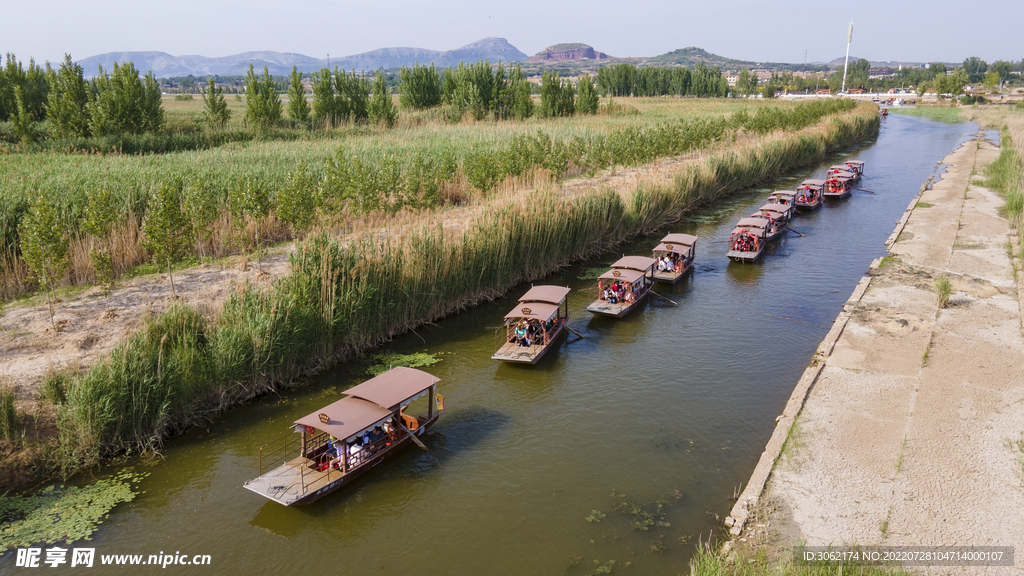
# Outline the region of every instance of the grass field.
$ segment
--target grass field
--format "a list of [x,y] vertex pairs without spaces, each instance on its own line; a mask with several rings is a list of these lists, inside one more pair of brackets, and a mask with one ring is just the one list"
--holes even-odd
[[[801,104],[720,99],[633,98],[604,103],[602,114],[549,120],[534,118],[521,122],[465,121],[454,125],[444,122],[436,109],[402,114],[397,127],[389,131],[366,125],[324,130],[284,129],[282,138],[247,139],[205,149],[161,154],[69,153],[56,150],[0,154],[0,297],[8,299],[33,288],[20,255],[19,225],[32,198],[44,197],[53,202],[65,236],[72,242],[72,263],[63,281],[67,283],[95,282],[96,274],[87,256],[93,246],[122,246],[111,254],[114,273],[122,274],[147,260],[147,253],[137,248],[140,226],[154,191],[164,184],[180,189],[202,182],[201,194],[210,197],[222,216],[212,225],[220,229],[197,240],[194,253],[219,256],[239,250],[238,243],[212,240],[233,238],[226,230],[238,223],[239,213],[228,210],[229,191],[253,185],[266,190],[274,207],[282,188],[317,203],[315,224],[335,226],[373,211],[394,212],[404,207],[423,209],[481,197],[496,186],[511,189],[536,186],[538,179],[563,178],[621,165],[635,165],[709,146],[729,133],[800,129],[818,121],[825,115],[852,108],[851,101],[823,101]],[[91,238],[83,231],[82,220],[90,198],[102,189],[110,193],[108,210],[116,215],[111,237]],[[203,101],[174,101],[165,101],[170,129],[197,122]],[[277,241],[288,237],[292,232],[271,213],[247,224]],[[235,113],[230,130],[241,130],[241,104],[229,98]]]

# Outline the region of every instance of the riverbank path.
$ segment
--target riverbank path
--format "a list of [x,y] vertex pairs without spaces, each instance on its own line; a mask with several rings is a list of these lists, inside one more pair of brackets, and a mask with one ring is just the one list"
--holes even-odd
[[[1014,568],[920,568],[928,573],[1024,574],[1024,338],[1018,277],[1011,254],[1016,251],[1010,226],[1000,212],[1004,199],[982,185],[983,166],[999,157],[999,149],[978,136],[942,160],[950,166],[945,174],[915,200],[888,258],[872,266],[870,281],[859,300],[848,303],[846,324],[817,376],[771,476],[766,493],[785,513],[780,530],[794,543],[801,538],[809,545],[1015,546],[1018,559]],[[939,308],[935,279],[945,276],[953,284],[947,307]]]

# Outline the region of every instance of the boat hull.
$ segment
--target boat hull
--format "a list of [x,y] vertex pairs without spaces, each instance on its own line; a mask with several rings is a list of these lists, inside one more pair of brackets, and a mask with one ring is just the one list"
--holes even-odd
[[761,257],[764,251],[763,247],[756,252],[749,252],[734,250],[727,251],[727,257],[736,262],[751,263],[755,261]]
[[796,203],[796,207],[798,211],[802,211],[806,212],[815,210],[821,207],[822,202],[820,199],[816,202],[812,203]]
[[841,193],[824,193],[822,197],[829,199],[843,199],[848,197],[852,195],[852,190],[848,190]]

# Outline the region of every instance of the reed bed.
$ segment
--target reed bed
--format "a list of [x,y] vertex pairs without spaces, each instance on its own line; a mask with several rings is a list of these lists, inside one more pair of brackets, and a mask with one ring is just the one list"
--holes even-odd
[[71,376],[58,418],[63,463],[73,468],[125,447],[147,448],[158,445],[167,435],[221,409],[290,382],[405,331],[499,295],[520,282],[532,280],[664,225],[706,202],[774,176],[787,169],[819,160],[826,154],[877,134],[879,119],[874,107],[865,105],[826,120],[802,132],[775,135],[707,158],[683,170],[670,184],[639,187],[626,195],[608,189],[573,195],[543,192],[493,198],[454,234],[432,221],[398,235],[374,236],[348,242],[320,232],[299,243],[291,259],[292,272],[265,290],[246,285],[232,294],[217,317],[209,319],[184,306],[175,306],[153,319],[85,373]]
[[[87,256],[95,246],[110,246],[115,276],[147,261],[150,255],[139,247],[139,230],[154,191],[165,185],[199,189],[220,214],[195,242],[193,256],[221,256],[244,249],[229,239],[240,215],[230,206],[230,191],[253,185],[268,190],[270,204],[280,209],[240,225],[259,231],[259,241],[287,239],[315,228],[333,228],[377,213],[392,214],[404,208],[429,209],[486,197],[495,187],[521,189],[549,181],[617,166],[632,166],[705,148],[729,134],[800,130],[817,122],[824,116],[850,110],[855,104],[848,100],[746,105],[674,99],[631,99],[637,114],[609,113],[597,116],[526,122],[489,122],[452,126],[430,121],[389,131],[357,126],[285,142],[238,142],[203,151],[157,155],[37,153],[0,156],[0,264],[0,285],[6,298],[31,289],[20,261],[19,227],[31,199],[42,196],[53,201],[64,235],[72,240],[71,265],[62,281],[74,284],[95,282],[96,272]],[[83,223],[90,196],[101,190],[110,193],[107,209],[116,215],[109,237],[92,237],[85,234]],[[299,225],[293,207],[304,202],[316,204],[313,220]],[[345,134],[344,140],[334,140],[333,134]]]

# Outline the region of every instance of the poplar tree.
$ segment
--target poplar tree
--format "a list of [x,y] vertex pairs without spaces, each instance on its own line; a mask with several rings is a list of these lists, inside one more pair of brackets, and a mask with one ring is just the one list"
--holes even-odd
[[172,296],[176,296],[172,272],[172,264],[181,258],[186,248],[186,242],[189,236],[190,226],[186,213],[182,208],[181,194],[178,189],[166,183],[162,183],[150,201],[142,227],[144,237],[142,246],[153,253],[153,260],[159,266],[166,266],[172,291]]
[[47,74],[49,90],[46,108],[53,136],[59,138],[75,138],[86,137],[90,135],[89,123],[90,119],[88,107],[92,98],[92,93],[84,79],[82,67],[73,62],[70,55],[67,54],[58,71],[49,70]]
[[30,204],[19,226],[19,237],[21,241],[22,257],[47,294],[51,324],[56,329],[54,321],[55,287],[66,271],[70,264],[68,257],[69,240],[58,218],[56,206],[48,195],[39,195],[35,202]]
[[381,69],[377,72],[373,87],[373,95],[369,105],[369,117],[372,122],[376,124],[383,124],[388,128],[393,128],[397,117],[397,110],[395,109],[390,91],[386,84],[384,71]]
[[230,119],[231,114],[223,94],[223,87],[219,88],[215,86],[215,81],[213,77],[209,77],[208,82],[208,86],[202,95],[204,102],[205,108],[203,116],[206,123],[212,127],[223,128]]
[[582,114],[588,114],[592,115],[597,113],[599,102],[597,92],[589,74],[584,74],[579,80],[578,91],[578,95],[576,103],[576,110]]
[[297,67],[293,66],[290,78],[289,95],[289,115],[291,119],[303,123],[308,122],[310,113],[309,105],[306,100],[305,88],[301,81],[302,75],[297,71]]
[[93,135],[100,136],[111,134],[138,134],[160,130],[165,125],[159,86],[151,72],[147,73],[144,84],[131,61],[121,65],[115,62],[112,74],[106,74],[100,68],[100,74],[96,79],[97,99],[91,107],[90,122],[90,129]]
[[331,73],[328,68],[324,68],[319,72],[313,72],[311,76],[314,100],[313,103],[313,116],[317,121],[325,123],[328,127],[332,126],[338,121],[337,114],[333,81]]
[[399,89],[401,106],[409,108],[422,109],[440,105],[442,101],[441,77],[433,64],[428,67],[416,64],[411,70],[403,66],[400,72],[400,85]]
[[274,126],[280,121],[282,113],[282,106],[277,94],[277,88],[266,65],[262,77],[256,75],[251,63],[246,78],[246,121],[253,125],[258,131],[265,131]]

